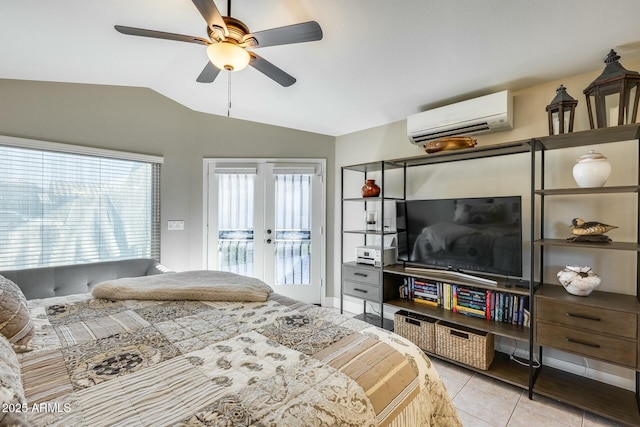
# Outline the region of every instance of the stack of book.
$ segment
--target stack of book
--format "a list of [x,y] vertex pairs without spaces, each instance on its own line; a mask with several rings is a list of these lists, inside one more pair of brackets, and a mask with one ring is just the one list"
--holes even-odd
[[424,304],[435,306],[437,307],[439,304],[439,298],[438,287],[436,283],[432,283],[422,280],[418,279],[414,279],[412,283],[413,283],[413,301]]
[[492,320],[519,325],[529,326],[529,296],[500,292],[488,291],[489,296],[488,305],[488,318]]
[[407,277],[399,290],[400,296],[418,303],[441,308],[469,316],[529,327],[529,296],[488,289],[483,289],[459,285],[452,285],[447,283]]
[[458,312],[475,317],[487,318],[487,291],[460,286],[453,286],[453,300],[452,309],[454,312]]

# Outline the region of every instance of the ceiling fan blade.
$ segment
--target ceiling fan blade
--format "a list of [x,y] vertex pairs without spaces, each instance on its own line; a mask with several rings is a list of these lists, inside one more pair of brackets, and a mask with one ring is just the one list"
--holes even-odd
[[119,32],[123,34],[163,39],[207,45],[212,43],[208,40],[203,38],[192,36],[171,33],[137,28],[117,25],[113,27]]
[[319,24],[314,21],[311,21],[302,23],[261,31],[245,35],[242,40],[244,43],[252,38],[257,42],[257,46],[252,46],[255,48],[297,43],[320,40],[323,36],[322,30]]
[[202,83],[212,83],[216,78],[220,71],[221,70],[214,66],[211,62],[207,62],[204,68],[196,80],[197,82]]
[[194,4],[205,20],[211,30],[215,30],[217,28],[221,29],[226,38],[229,34],[228,29],[220,13],[213,0],[192,0]]
[[285,87],[290,86],[296,82],[296,79],[276,66],[259,56],[252,52],[249,52],[251,58],[249,64],[259,71],[261,72],[281,85]]

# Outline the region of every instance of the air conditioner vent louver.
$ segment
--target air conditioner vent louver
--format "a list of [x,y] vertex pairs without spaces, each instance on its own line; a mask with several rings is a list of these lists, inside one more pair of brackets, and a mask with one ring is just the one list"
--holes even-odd
[[417,145],[423,145],[430,141],[445,137],[486,133],[513,129],[512,97],[509,91],[504,91],[466,101],[437,108],[407,117],[407,134],[410,141]]
[[416,133],[413,138],[414,143],[425,143],[432,140],[440,138],[460,135],[477,133],[480,132],[490,130],[489,124],[485,120],[485,122],[463,126],[451,129],[426,133],[422,135]]

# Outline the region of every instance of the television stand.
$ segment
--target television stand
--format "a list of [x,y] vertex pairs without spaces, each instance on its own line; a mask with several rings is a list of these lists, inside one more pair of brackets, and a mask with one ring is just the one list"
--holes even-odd
[[405,271],[418,273],[438,275],[439,276],[453,276],[477,282],[486,285],[493,286],[497,286],[497,281],[476,276],[458,271],[452,270],[432,269],[428,268],[414,267],[405,267]]

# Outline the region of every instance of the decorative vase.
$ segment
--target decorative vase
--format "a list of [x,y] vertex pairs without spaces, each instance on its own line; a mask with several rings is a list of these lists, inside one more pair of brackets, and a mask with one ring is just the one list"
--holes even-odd
[[583,188],[592,187],[602,187],[606,182],[611,172],[611,166],[604,155],[591,150],[586,154],[582,155],[577,161],[573,168],[573,176],[578,186]]
[[380,194],[380,187],[376,184],[374,179],[367,179],[363,187],[362,188],[362,197],[378,197]]
[[558,280],[567,291],[571,294],[579,296],[588,296],[601,282],[600,277],[591,271],[591,267],[587,266],[571,266],[567,265],[565,268],[557,273]]

